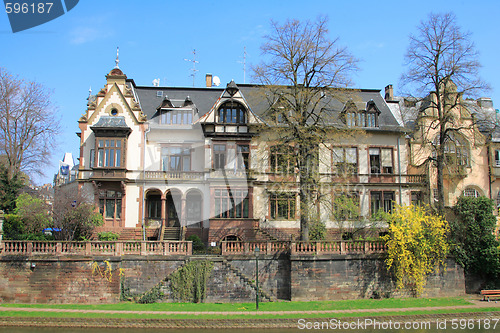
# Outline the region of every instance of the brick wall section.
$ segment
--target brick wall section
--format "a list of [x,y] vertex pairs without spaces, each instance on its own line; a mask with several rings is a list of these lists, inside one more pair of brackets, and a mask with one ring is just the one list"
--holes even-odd
[[135,295],[142,294],[158,284],[178,268],[184,264],[185,257],[183,256],[161,257],[163,256],[151,257],[153,256],[144,257],[137,256],[122,259],[121,264],[124,274],[124,286],[129,289],[131,293]]
[[[0,261],[0,298],[1,302],[22,303],[116,303],[119,299],[119,276],[116,264],[111,263],[113,275],[110,283],[100,275],[92,274],[92,261],[86,260],[22,260],[25,258],[17,258],[21,260]],[[35,267],[30,267],[33,262]]]
[[223,265],[221,261],[214,262],[214,266],[209,278],[207,285],[206,296],[207,294],[206,302],[214,303],[217,302],[251,302],[255,300],[255,290],[250,286],[242,281],[241,281],[240,277]]
[[[259,259],[259,287],[275,298],[285,300],[290,300],[291,294],[290,288],[291,278],[291,269],[289,256],[285,254],[281,254],[276,256],[268,255],[265,256],[261,255]],[[255,280],[255,271],[256,267],[255,262],[255,256],[236,257],[227,260],[235,267],[236,267],[251,280]]]
[[[351,299],[407,296],[396,291],[387,271],[383,258],[375,255],[341,256],[330,255],[332,256],[302,256],[291,257],[291,300],[295,301],[318,300],[340,300]],[[457,296],[465,294],[465,283],[463,269],[452,260],[448,260],[446,270],[430,276],[422,296],[431,297]]]

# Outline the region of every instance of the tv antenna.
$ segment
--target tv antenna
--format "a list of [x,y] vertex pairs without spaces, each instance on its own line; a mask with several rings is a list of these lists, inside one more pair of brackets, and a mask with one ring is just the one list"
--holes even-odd
[[117,47],[116,55],[115,66],[116,69],[119,69],[119,47]]
[[196,73],[198,70],[196,68],[196,64],[200,62],[198,61],[196,61],[196,51],[197,50],[193,49],[193,59],[183,59],[186,61],[192,62],[193,64],[193,68],[191,69],[192,73],[192,74],[189,75],[193,77],[193,87],[195,87],[195,77]]
[[246,58],[247,54],[246,50],[246,46],[245,45],[244,50],[243,61],[238,61],[238,63],[242,63],[243,65],[243,70],[244,78],[243,83],[246,83]]

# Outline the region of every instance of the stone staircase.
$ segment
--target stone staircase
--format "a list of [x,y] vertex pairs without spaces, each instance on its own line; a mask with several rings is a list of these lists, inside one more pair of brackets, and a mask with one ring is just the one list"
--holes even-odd
[[266,301],[274,302],[278,300],[274,297],[270,295],[259,287],[258,291],[257,288],[255,281],[246,276],[246,275],[232,265],[225,259],[222,260],[222,265],[227,269],[237,276],[243,283],[251,287],[254,291],[258,292],[260,297],[259,298],[263,301],[268,300]]
[[[167,276],[150,289],[137,298],[137,302],[142,303],[155,302],[162,299],[168,301],[172,301],[171,297],[170,282],[170,276],[181,269],[190,261],[203,260],[209,260],[216,264],[220,264],[224,271],[231,273],[240,281],[242,287],[249,288],[257,293],[257,289],[255,281],[247,276],[221,256],[211,256],[201,255],[199,256],[192,256],[183,261],[183,263]],[[273,302],[277,301],[277,299],[259,287],[259,297],[262,302],[268,301]]]
[[267,241],[290,241],[292,240],[292,236],[275,229],[257,228],[256,229],[256,233],[261,235],[266,238],[264,239]]
[[183,263],[167,276],[164,278],[149,290],[142,294],[138,299],[138,303],[142,303],[141,300],[151,299],[155,299],[155,302],[160,299],[169,299],[171,294],[170,287],[170,276],[178,271],[183,268],[185,264],[190,260],[188,259],[183,261]]
[[180,240],[180,227],[165,227],[163,231],[163,240],[173,240],[177,241]]

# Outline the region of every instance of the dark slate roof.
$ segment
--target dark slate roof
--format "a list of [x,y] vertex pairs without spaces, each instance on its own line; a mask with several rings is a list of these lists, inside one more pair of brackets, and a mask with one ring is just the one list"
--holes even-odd
[[[150,120],[154,116],[158,107],[167,95],[174,107],[181,107],[188,96],[195,106],[200,117],[209,112],[223,92],[225,88],[196,88],[136,86],[132,79],[127,82],[132,85],[139,99],[139,102],[143,112]],[[328,124],[338,124],[341,122],[339,117],[344,107],[347,100],[352,99],[358,107],[372,100],[380,112],[378,128],[366,128],[366,130],[381,131],[402,131],[403,127],[400,126],[382,97],[379,90],[363,89],[347,89],[341,90],[343,96],[335,99],[331,98],[324,103],[326,122]],[[269,105],[266,96],[266,92],[262,86],[247,84],[236,84],[240,90],[252,111],[264,121],[269,116],[267,113]],[[157,97],[157,91],[162,91],[162,97]]]
[[[150,87],[134,86],[134,89],[139,99],[139,102],[143,113],[150,119],[154,116],[158,107],[166,96],[175,107],[182,107],[187,97],[193,102],[197,109],[200,116],[208,112],[213,106],[224,90],[220,88],[193,88],[171,87]],[[163,92],[161,97],[157,97],[157,92],[159,91]]]
[[91,126],[91,128],[117,128],[130,129],[127,125],[123,116],[101,116],[99,120],[95,125]]

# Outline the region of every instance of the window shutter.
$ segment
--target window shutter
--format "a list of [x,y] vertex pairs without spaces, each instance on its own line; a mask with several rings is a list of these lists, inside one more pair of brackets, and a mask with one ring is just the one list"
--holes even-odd
[[392,161],[392,149],[383,149],[381,150],[382,154],[381,158],[382,160],[382,167],[391,167],[393,166]]

